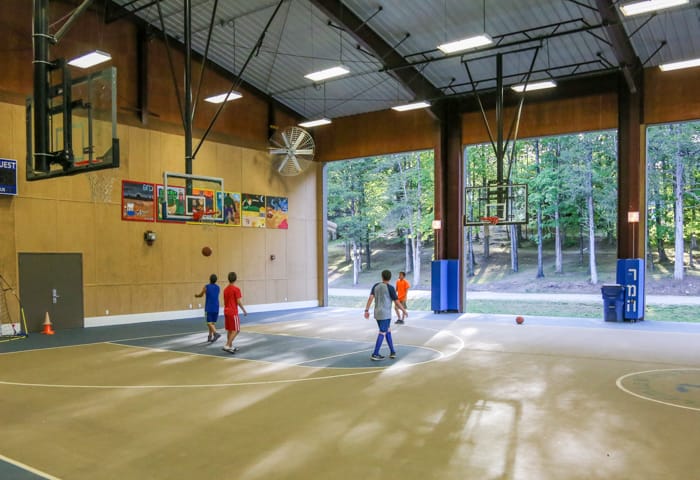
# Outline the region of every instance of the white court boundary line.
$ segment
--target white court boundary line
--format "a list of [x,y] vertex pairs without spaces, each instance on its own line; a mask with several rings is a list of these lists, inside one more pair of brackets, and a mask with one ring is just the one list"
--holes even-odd
[[658,403],[673,407],[696,411],[700,411],[700,408],[684,406],[652,398],[638,394],[629,390],[622,385],[622,383],[626,378],[647,373],[663,372],[692,371],[700,371],[698,368],[676,368],[674,369],[659,369],[635,372],[630,373],[622,376],[617,379],[616,382],[617,387],[626,393],[641,399]]
[[61,480],[61,479],[32,467],[23,463],[0,454],[0,460],[17,467],[22,469],[26,471],[39,476],[48,480]]
[[[364,371],[313,377],[273,380],[207,384],[153,385],[90,385],[68,384],[48,384],[0,381],[0,385],[47,388],[78,389],[96,389],[100,390],[113,389],[138,390],[153,389],[183,389],[206,388],[221,388],[243,386],[255,386],[306,382],[341,378],[380,373],[387,369],[406,368],[421,365],[448,358],[454,355],[463,349],[465,345],[464,340],[452,332],[424,327],[411,326],[409,327],[447,334],[458,340],[459,346],[455,351],[448,355],[439,350],[423,346],[415,347],[432,350],[438,353],[438,357],[421,362],[402,365],[398,363],[388,367],[353,367]],[[135,348],[193,356],[205,356],[210,358],[227,359],[237,359],[233,356],[229,357],[216,356],[195,352],[183,352],[157,348],[119,344],[115,345],[131,348]],[[262,360],[237,358],[242,361],[260,362],[291,367],[298,367],[294,364],[283,364]],[[175,336],[181,334],[169,334],[160,336],[139,337],[134,339],[154,338]],[[117,341],[106,341],[104,342],[96,342],[88,345],[110,344]],[[332,369],[333,367],[302,367],[322,370]],[[298,338],[314,338],[300,336]]]

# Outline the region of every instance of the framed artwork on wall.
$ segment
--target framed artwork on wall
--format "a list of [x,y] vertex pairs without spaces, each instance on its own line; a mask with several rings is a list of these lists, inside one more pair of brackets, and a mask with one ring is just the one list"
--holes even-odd
[[267,196],[266,201],[266,228],[277,229],[288,229],[288,198],[286,197]]
[[186,206],[185,195],[185,187],[172,186],[168,186],[167,196],[164,192],[164,186],[160,184],[156,186],[157,190],[157,221],[164,221],[182,223],[180,220],[170,220],[164,217],[164,208],[168,215],[185,215]]
[[154,184],[124,180],[122,182],[122,220],[154,222],[156,215],[154,192]]
[[242,226],[256,228],[266,228],[266,208],[265,195],[243,193],[241,199],[242,222]]
[[223,212],[223,220],[221,224],[229,226],[241,226],[241,194],[237,192],[222,192],[216,192],[217,202],[217,210]]
[[186,214],[191,215],[197,212],[205,212],[206,199],[204,196],[198,195],[186,195]]

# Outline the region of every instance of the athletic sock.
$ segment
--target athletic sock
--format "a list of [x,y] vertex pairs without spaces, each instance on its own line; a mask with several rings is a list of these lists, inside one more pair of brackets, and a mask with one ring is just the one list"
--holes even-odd
[[395,352],[393,344],[391,332],[387,332],[386,335],[386,339],[391,353]]
[[375,355],[379,355],[379,351],[383,341],[384,337],[384,335],[380,333],[377,338],[375,346],[375,349],[373,353]]

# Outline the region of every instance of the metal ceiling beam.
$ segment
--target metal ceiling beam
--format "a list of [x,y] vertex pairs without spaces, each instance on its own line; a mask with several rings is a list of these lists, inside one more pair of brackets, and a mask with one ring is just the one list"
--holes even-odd
[[382,62],[396,80],[413,93],[416,99],[434,99],[442,96],[442,92],[438,89],[421,74],[419,70],[413,67],[390,45],[378,34],[367,25],[365,21],[358,17],[339,0],[310,0],[312,4],[330,18],[336,25],[340,26],[359,43],[361,47],[371,53]]
[[604,25],[605,31],[612,45],[613,50],[621,70],[631,93],[637,93],[636,77],[642,70],[642,65],[622,24],[622,20],[613,0],[595,0],[595,3]]

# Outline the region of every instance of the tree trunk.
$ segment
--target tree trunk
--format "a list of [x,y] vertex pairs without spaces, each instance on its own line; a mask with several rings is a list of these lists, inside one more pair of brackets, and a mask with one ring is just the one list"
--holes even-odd
[[674,275],[674,280],[683,280],[684,276],[684,217],[683,213],[684,201],[683,197],[684,183],[684,163],[680,151],[677,151],[675,162],[676,163],[674,183],[674,222],[675,244]]
[[414,241],[412,246],[413,254],[413,285],[415,286],[420,284],[421,278],[421,258],[422,244],[419,232],[414,237]]
[[350,243],[346,238],[344,241],[345,259],[345,263],[349,263],[351,260],[351,247]]
[[555,207],[554,215],[555,225],[555,237],[554,241],[555,245],[555,273],[563,274],[563,262],[562,241],[562,237],[561,233],[559,212],[558,203]]
[[594,211],[593,188],[592,177],[593,173],[592,156],[592,151],[589,149],[586,156],[587,157],[586,190],[586,196],[588,224],[589,265],[590,277],[590,282],[594,285],[598,283],[596,261],[595,238],[595,226]]
[[511,246],[511,268],[514,273],[516,273],[519,271],[518,256],[518,239],[516,225],[509,225],[510,238]]
[[475,258],[473,245],[474,239],[473,241],[473,236],[472,227],[468,227],[467,239],[468,245],[468,256],[467,260],[468,270],[468,276],[472,278],[475,274]]
[[365,247],[365,254],[366,262],[365,260],[366,266],[368,271],[371,270],[371,250],[370,243],[369,232],[366,232]]
[[689,267],[694,269],[695,265],[694,258],[693,259],[694,252],[697,248],[697,238],[694,232],[691,236],[689,244]]
[[352,243],[352,250],[353,272],[353,285],[359,285],[359,276],[361,264],[361,253],[358,249],[357,244],[354,240]]
[[489,250],[490,238],[489,225],[485,224],[483,228],[484,229],[483,240],[483,256],[486,261],[489,258],[490,254]]
[[656,243],[658,258],[658,263],[668,263],[669,259],[665,251],[664,240],[661,233],[662,228],[661,219],[661,205],[658,199],[655,203],[655,213],[656,239]]
[[[536,215],[537,233],[537,271],[536,278],[544,278],[543,263],[543,243],[542,220],[542,203],[540,200],[537,205]],[[540,175],[540,155],[539,140],[535,140],[534,144],[535,154],[535,162],[536,174]]]
[[404,270],[407,274],[411,272],[412,260],[412,256],[411,239],[407,235],[404,240],[405,248],[405,263]]

